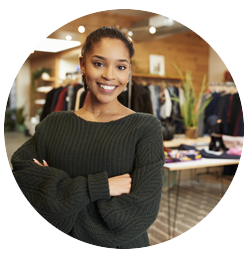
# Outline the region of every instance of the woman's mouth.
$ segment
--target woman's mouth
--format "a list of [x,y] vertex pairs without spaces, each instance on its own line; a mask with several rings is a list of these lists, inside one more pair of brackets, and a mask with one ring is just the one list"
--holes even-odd
[[113,93],[117,87],[117,86],[112,85],[108,85],[97,83],[97,86],[98,84],[100,90],[105,93]]

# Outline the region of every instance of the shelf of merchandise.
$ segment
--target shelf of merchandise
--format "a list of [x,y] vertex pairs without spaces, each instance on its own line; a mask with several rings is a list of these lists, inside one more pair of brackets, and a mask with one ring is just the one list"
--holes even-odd
[[144,78],[155,79],[170,80],[181,80],[181,77],[177,76],[163,76],[151,74],[146,74],[136,73],[132,73],[132,77],[139,78]]

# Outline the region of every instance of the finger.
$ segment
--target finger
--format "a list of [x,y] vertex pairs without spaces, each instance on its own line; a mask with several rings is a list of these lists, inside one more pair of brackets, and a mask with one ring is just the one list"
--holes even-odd
[[43,166],[38,160],[34,159],[32,160],[37,164],[41,166]]
[[43,160],[43,165],[45,166],[49,166],[45,160]]

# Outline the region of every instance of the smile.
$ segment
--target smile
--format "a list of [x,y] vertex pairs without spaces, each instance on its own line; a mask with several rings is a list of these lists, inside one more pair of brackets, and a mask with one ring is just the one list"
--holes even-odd
[[107,85],[99,83],[96,84],[100,87],[98,88],[103,92],[101,93],[112,94],[118,86],[114,85]]
[[110,86],[106,85],[98,84],[100,87],[106,90],[112,90],[116,88],[116,86]]

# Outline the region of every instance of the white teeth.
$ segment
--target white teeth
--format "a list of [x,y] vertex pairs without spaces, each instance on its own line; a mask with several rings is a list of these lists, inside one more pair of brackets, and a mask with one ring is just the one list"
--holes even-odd
[[115,86],[112,86],[100,85],[100,87],[106,90],[111,90],[115,89]]

